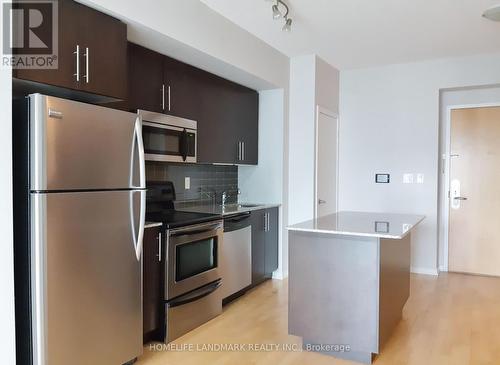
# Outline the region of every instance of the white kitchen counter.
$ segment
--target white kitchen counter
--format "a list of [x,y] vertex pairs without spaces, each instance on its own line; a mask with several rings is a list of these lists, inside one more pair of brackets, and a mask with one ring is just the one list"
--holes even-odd
[[296,231],[320,233],[354,236],[382,238],[397,239],[402,239],[417,225],[426,217],[422,215],[417,215],[386,213],[352,212],[350,211],[344,211],[334,214],[300,223],[287,227],[288,231]]

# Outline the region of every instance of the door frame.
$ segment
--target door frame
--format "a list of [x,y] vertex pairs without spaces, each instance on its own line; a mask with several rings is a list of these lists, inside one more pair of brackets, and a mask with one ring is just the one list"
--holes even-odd
[[319,115],[322,114],[326,115],[335,119],[337,124],[337,131],[336,147],[337,151],[336,158],[336,190],[335,194],[336,198],[336,212],[338,209],[339,185],[339,143],[340,123],[340,119],[338,114],[330,110],[319,105],[316,105],[315,116],[315,137],[314,148],[315,152],[314,157],[314,218],[316,219],[318,216],[318,149],[318,142],[319,120]]
[[495,103],[488,103],[468,104],[452,105],[447,107],[446,112],[445,137],[445,143],[443,156],[441,156],[444,175],[445,193],[440,203],[444,210],[444,219],[443,223],[444,227],[443,244],[443,267],[440,268],[440,271],[447,272],[449,271],[449,239],[450,217],[450,200],[449,196],[450,192],[451,148],[451,115],[453,110],[481,108],[496,107],[500,107],[500,102]]

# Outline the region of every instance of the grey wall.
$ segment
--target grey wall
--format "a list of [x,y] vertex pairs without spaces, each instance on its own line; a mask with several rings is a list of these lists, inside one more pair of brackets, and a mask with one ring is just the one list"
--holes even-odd
[[[500,83],[500,54],[486,55],[403,64],[357,70],[342,71],[340,79],[340,192],[339,197],[341,210],[352,210],[413,213],[424,214],[427,218],[416,229],[412,237],[412,270],[416,272],[436,274],[438,266],[438,184],[439,158],[439,102],[440,90],[449,88],[470,87]],[[403,173],[425,173],[424,184],[402,184]],[[375,172],[389,172],[392,179],[390,184],[374,184]]]
[[[221,201],[222,192],[226,191],[229,195],[228,203],[237,202],[238,196],[238,166],[208,165],[178,164],[171,164],[151,162],[147,162],[146,167],[146,175],[147,181],[173,181],[176,192],[176,203],[185,205],[188,204],[211,204],[215,202],[220,203]],[[185,178],[190,177],[190,189],[185,189]]]

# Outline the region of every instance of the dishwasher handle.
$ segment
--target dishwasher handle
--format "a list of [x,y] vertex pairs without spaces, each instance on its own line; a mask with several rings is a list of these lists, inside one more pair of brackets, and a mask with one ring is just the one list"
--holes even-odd
[[225,218],[224,219],[224,232],[226,233],[236,231],[247,227],[251,225],[251,222],[249,218],[251,217],[251,213],[249,212],[245,212],[245,213]]

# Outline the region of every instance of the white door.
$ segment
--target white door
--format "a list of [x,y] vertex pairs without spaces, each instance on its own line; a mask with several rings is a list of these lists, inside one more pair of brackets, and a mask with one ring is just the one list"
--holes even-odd
[[335,213],[337,210],[337,189],[338,183],[337,178],[338,156],[338,119],[337,115],[318,106],[316,117],[316,177],[315,210],[316,218]]

